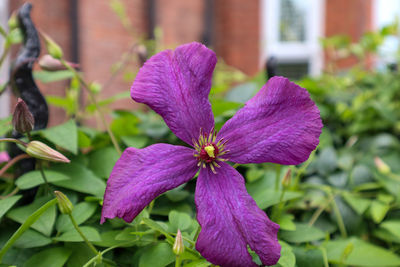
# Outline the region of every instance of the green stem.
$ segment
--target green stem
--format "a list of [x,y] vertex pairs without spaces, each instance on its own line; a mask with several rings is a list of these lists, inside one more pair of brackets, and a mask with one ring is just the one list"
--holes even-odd
[[198,226],[195,233],[194,237],[193,241],[194,239],[194,243],[189,246],[191,247],[189,248],[193,248],[194,246],[195,241],[196,242],[201,230],[201,226],[199,224]]
[[237,163],[233,165],[233,168],[236,168],[241,165]]
[[73,214],[68,214],[69,217],[73,225],[79,234],[88,246],[93,252],[94,254],[99,255],[99,252],[97,250],[89,240],[88,240],[79,227],[74,218],[72,215]]
[[96,109],[99,114],[101,120],[117,152],[118,152],[120,156],[122,153],[119,146],[117,141],[109,126],[106,121],[105,116],[101,110],[92,91],[90,90],[88,85],[86,82],[78,72],[68,64],[65,60],[61,59],[60,62],[69,70],[74,73],[74,74],[78,79],[88,93],[90,100],[95,106]]
[[137,242],[135,241],[127,241],[129,242],[122,243],[108,248],[102,251],[97,255],[95,256],[91,259],[84,265],[81,267],[86,267],[90,266],[90,264],[94,263],[98,258],[103,256],[107,252],[119,247],[126,245]]
[[57,199],[52,199],[37,210],[31,215],[27,218],[27,219],[18,229],[11,237],[3,247],[0,252],[0,264],[1,262],[3,257],[8,250],[21,235],[27,230],[28,230],[31,225],[38,220],[41,215],[52,206],[56,204],[57,203]]
[[334,198],[334,196],[331,192],[331,196],[333,200],[332,203],[332,207],[335,213],[337,218],[337,222],[339,227],[339,229],[343,238],[347,238],[347,233],[342,216],[340,212],[336,202]]
[[302,175],[305,171],[309,165],[312,161],[315,155],[316,150],[314,150],[310,155],[308,160],[304,163],[303,164],[297,172],[297,174],[294,180],[293,187],[296,188],[298,187],[300,180],[300,179]]
[[49,195],[50,193],[51,195],[51,191],[50,186],[46,177],[43,166],[43,161],[41,161],[37,164],[39,164],[39,168],[40,172],[45,184],[46,189]]
[[4,61],[5,60],[10,49],[10,45],[5,44],[3,52],[0,58],[0,67],[1,67]]
[[280,199],[278,207],[275,209],[274,210],[271,216],[271,220],[275,222],[278,222],[279,220],[285,205],[284,196],[286,191],[286,187],[283,187],[282,191],[280,195]]
[[275,186],[275,191],[279,191],[280,178],[281,170],[281,165],[277,164],[276,165],[276,171]]
[[153,208],[154,206],[155,200],[156,199],[152,200],[148,207],[148,211],[147,209],[149,215],[150,215]]
[[175,267],[181,267],[181,260],[180,255],[176,255]]
[[317,220],[322,213],[330,203],[333,199],[334,198],[332,194],[331,196],[326,203],[318,208],[312,216],[308,224],[310,226],[312,226]]
[[20,140],[12,138],[0,138],[0,142],[11,142],[22,145],[22,146],[26,147],[27,145],[26,143]]

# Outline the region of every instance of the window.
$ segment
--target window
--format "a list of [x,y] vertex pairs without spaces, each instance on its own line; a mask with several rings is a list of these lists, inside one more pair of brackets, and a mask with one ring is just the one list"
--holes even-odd
[[[9,92],[4,92],[0,97],[0,119],[9,115],[10,109]],[[0,1],[0,23],[1,27],[6,28],[8,15],[8,1]],[[0,84],[3,84],[7,80],[9,68],[9,63],[8,59],[6,59],[0,68]],[[4,40],[5,39],[0,36],[0,54],[4,53],[3,52],[4,46]]]
[[[400,2],[397,0],[377,0],[374,2],[375,20],[375,26],[378,30],[383,27],[394,23],[395,21],[400,19]],[[382,46],[379,48],[377,62],[377,69],[385,69],[389,65],[396,64],[398,57],[398,53],[400,45],[400,40],[398,36],[388,36]]]
[[324,0],[262,0],[261,16],[262,20],[262,63],[272,56],[276,58],[278,62],[278,74],[294,79],[300,78],[306,74],[313,75],[317,75],[321,72],[323,61],[323,54],[319,44],[319,38],[322,36],[323,22]]

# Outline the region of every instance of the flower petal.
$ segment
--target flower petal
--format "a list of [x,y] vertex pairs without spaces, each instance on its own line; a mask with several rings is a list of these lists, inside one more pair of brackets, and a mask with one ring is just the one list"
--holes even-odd
[[214,120],[208,96],[210,91],[212,74],[217,60],[214,52],[199,43],[191,43],[189,44],[180,46],[173,51],[169,50],[164,51],[157,54],[148,60],[140,70],[131,88],[131,96],[135,101],[146,104],[163,117],[166,123],[169,127],[177,136],[188,144],[193,145],[192,140],[198,140],[200,129],[208,133],[214,125]]
[[243,177],[232,167],[226,163],[220,162],[221,167],[217,169],[217,174],[214,174],[209,168],[201,169],[197,182],[195,197],[197,209],[197,218],[202,228],[196,244],[196,249],[211,263],[222,266],[257,266],[248,252],[247,245],[258,254],[263,264],[270,265],[276,264],[280,256],[280,246],[277,239],[278,225],[270,221],[264,211],[258,208],[254,200],[248,194],[246,190]]
[[247,102],[245,106],[234,115],[221,129],[218,135],[218,139],[223,138],[227,141],[226,148],[229,152],[224,157],[234,162],[243,164],[269,162],[281,164],[294,165],[298,164],[307,160],[311,152],[315,149],[319,142],[319,137],[323,126],[317,106],[311,99],[308,92],[303,88],[291,82],[287,78],[281,77],[273,77],[261,89],[254,97]]
[[197,161],[193,155],[193,150],[187,147],[164,144],[156,144],[142,149],[130,148],[126,149],[114,167],[107,184],[102,211],[101,224],[108,218],[120,217],[129,223],[155,198],[159,195],[182,184],[187,182],[198,172]]

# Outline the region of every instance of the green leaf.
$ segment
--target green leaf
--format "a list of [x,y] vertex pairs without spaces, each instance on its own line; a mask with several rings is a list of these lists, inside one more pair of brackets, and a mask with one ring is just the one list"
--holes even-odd
[[257,180],[263,176],[264,174],[264,170],[256,168],[251,168],[249,169],[248,169],[245,176],[247,181],[251,183],[252,182]]
[[52,242],[51,238],[45,236],[36,231],[28,229],[25,233],[21,235],[21,236],[14,244],[15,247],[22,248],[30,248],[46,246]]
[[[274,189],[268,188],[258,188],[257,191],[250,191],[249,189],[249,194],[253,197],[257,204],[259,208],[264,209],[277,204],[280,202],[281,195],[281,191],[275,191]],[[293,199],[301,197],[303,194],[302,192],[288,191],[286,191],[284,195],[283,201],[287,201]]]
[[[44,197],[37,199],[31,204],[11,210],[7,215],[9,218],[22,224],[26,221],[28,217],[38,209],[50,199],[49,197]],[[36,222],[31,225],[32,228],[42,233],[47,236],[50,236],[51,234],[56,217],[56,207],[53,205],[46,210],[38,219]]]
[[[65,243],[66,247],[72,250],[72,254],[69,258],[66,266],[68,267],[72,267],[83,266],[94,256],[93,251],[84,243],[77,243],[73,242],[75,243]],[[99,265],[97,266],[101,266],[103,265]]]
[[78,151],[78,138],[76,122],[74,120],[70,120],[63,124],[42,130],[39,133],[45,138],[55,144],[71,152],[76,155]]
[[326,235],[323,231],[318,228],[311,226],[306,225],[308,224],[297,223],[296,226],[296,230],[294,231],[282,231],[281,234],[281,238],[289,242],[296,243],[300,243],[313,241],[318,240],[325,238],[325,234]]
[[114,147],[106,147],[97,150],[90,154],[89,159],[89,168],[98,176],[104,178],[108,178],[113,168],[119,157],[119,155],[117,151],[116,151]]
[[92,171],[88,169],[84,166],[77,163],[71,163],[67,165],[58,165],[53,167],[53,170],[60,172],[68,176],[71,180],[53,182],[55,185],[66,188],[74,190],[79,192],[91,194],[102,197],[105,191],[105,182],[100,178],[95,175]]
[[11,123],[12,117],[13,116],[11,116],[4,118],[0,119],[0,136],[6,135],[5,134],[13,129],[13,127]]
[[172,244],[174,241],[174,239],[161,225],[154,221],[148,218],[143,218],[142,221],[143,223],[152,229],[157,231],[166,236],[167,240],[169,240]]
[[[58,241],[69,242],[82,242],[84,241],[77,231],[76,230],[75,228],[64,233],[60,236],[54,238],[54,240]],[[81,226],[80,229],[88,240],[92,242],[97,241],[102,241],[98,232],[95,228],[87,226]]]
[[90,147],[91,143],[91,139],[89,137],[84,131],[78,130],[78,144],[79,148],[86,148]]
[[32,226],[49,208],[54,207],[57,202],[57,199],[53,198],[53,199],[49,201],[43,205],[28,217],[24,222],[17,230],[7,241],[5,245],[1,248],[0,253],[0,263],[2,259],[2,258],[23,233],[28,230],[28,228]]
[[398,238],[400,238],[400,220],[391,220],[389,221],[385,221],[379,226],[385,229],[390,232],[390,233]]
[[191,226],[192,222],[192,218],[187,214],[182,212],[175,211],[171,211],[168,216],[171,227],[170,232],[177,232],[178,228],[179,229],[182,231],[186,230],[187,229]]
[[210,266],[210,263],[208,262],[204,259],[200,260],[191,261],[191,262],[184,265],[182,266],[187,267],[206,267]]
[[282,241],[279,242],[282,248],[281,251],[281,256],[277,264],[273,266],[279,267],[277,266],[286,267],[294,267],[296,264],[296,259],[295,255],[292,250],[292,247],[288,244]]
[[6,212],[23,196],[21,195],[14,195],[16,196],[12,196],[5,199],[0,200],[0,220]]
[[367,210],[371,203],[371,200],[359,197],[346,192],[343,195],[344,200],[351,206],[354,211],[355,211],[360,215],[361,215]]
[[212,110],[215,117],[229,113],[233,112],[237,109],[242,106],[242,103],[226,101],[227,100],[213,98],[211,101]]
[[182,187],[178,187],[166,192],[165,195],[167,198],[173,202],[177,202],[181,201],[189,196],[190,194],[187,190],[183,190]]
[[[16,182],[16,185],[21,189],[27,189],[35,187],[39,185],[44,184],[44,181],[40,171],[36,170],[38,171],[31,171],[20,176]],[[69,180],[70,178],[62,173],[49,170],[44,171],[47,181],[50,183],[61,181]]]
[[69,70],[51,71],[47,71],[41,70],[43,71],[35,71],[33,74],[35,80],[38,80],[42,82],[43,83],[47,83],[64,80],[74,77],[74,73]]
[[324,267],[324,263],[323,256],[321,250],[307,247],[292,247],[294,253],[296,257],[296,266],[301,267]]
[[281,215],[279,220],[278,223],[280,225],[280,229],[289,231],[293,231],[296,230],[296,225],[294,222],[294,215],[290,214],[284,214],[282,215]]
[[373,200],[370,209],[370,211],[372,218],[375,223],[379,223],[383,220],[390,208],[390,205],[380,202],[382,201],[375,200],[374,202]]
[[175,256],[172,251],[172,247],[169,245],[165,243],[158,243],[157,245],[151,246],[145,249],[142,254],[139,261],[139,267],[164,267],[170,264],[175,261]]
[[121,138],[125,145],[129,147],[142,148],[146,146],[149,141],[149,138],[145,136],[122,136]]
[[66,262],[71,254],[71,250],[63,247],[57,247],[53,248],[50,248],[42,251],[36,254],[29,259],[24,265],[24,267],[63,267]]
[[[355,237],[345,240],[339,240],[326,242],[324,246],[326,247],[328,259],[331,263],[339,263],[347,265],[358,266],[400,266],[400,257],[392,252],[383,248],[373,245]],[[350,247],[348,246],[351,245],[352,249],[349,253],[346,253],[345,249]]]
[[[80,203],[74,206],[74,207],[72,211],[72,215],[78,225],[82,224],[84,222],[92,216],[96,210],[98,204],[86,202],[82,202]],[[74,227],[68,215],[67,214],[63,214],[61,215],[60,215],[57,221],[56,228],[58,232],[63,232],[68,231],[74,229]]]

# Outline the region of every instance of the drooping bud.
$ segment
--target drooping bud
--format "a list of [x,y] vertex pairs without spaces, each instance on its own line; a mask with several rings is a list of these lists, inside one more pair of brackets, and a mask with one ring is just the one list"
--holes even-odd
[[23,100],[19,98],[14,110],[12,121],[13,126],[16,131],[22,134],[25,133],[32,131],[34,127],[34,118],[32,114],[29,110],[26,104]]
[[[48,54],[41,57],[38,63],[41,68],[48,71],[52,71],[67,70],[67,67],[63,65],[60,61],[60,60],[54,58],[50,55]],[[73,68],[79,68],[79,64],[74,63],[70,62],[66,62],[67,64]]]
[[383,174],[389,174],[391,171],[390,167],[380,158],[379,157],[375,157],[374,160],[374,162],[379,172]]
[[10,159],[10,158],[7,152],[3,151],[4,152],[0,152],[0,164],[4,162],[8,162]]
[[289,187],[291,183],[291,177],[292,179],[291,175],[292,177],[291,172],[292,172],[290,167],[285,174],[282,180],[282,186],[285,188]]
[[10,31],[19,27],[19,24],[17,16],[17,12],[15,10],[11,15],[8,21],[8,26]]
[[71,161],[63,155],[57,151],[51,148],[45,144],[39,141],[32,141],[30,142],[29,142],[26,149],[26,153],[32,157],[41,159],[54,162],[59,162],[68,163]]
[[184,246],[181,231],[178,229],[174,244],[173,246],[173,250],[174,254],[178,255],[178,256],[182,254],[184,251]]
[[146,46],[142,45],[138,45],[140,46],[137,46],[136,50],[137,54],[140,64],[140,66],[144,66],[143,65],[147,59],[148,55],[147,49]]
[[54,193],[56,196],[58,202],[58,206],[61,213],[64,214],[70,214],[72,213],[73,205],[66,195],[59,191],[54,191]]
[[47,34],[41,33],[45,40],[46,46],[48,52],[53,58],[58,59],[62,59],[63,55],[63,52],[60,46],[53,41]]

